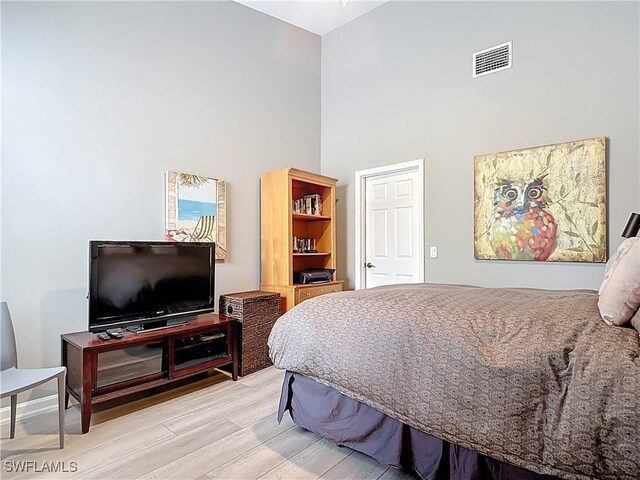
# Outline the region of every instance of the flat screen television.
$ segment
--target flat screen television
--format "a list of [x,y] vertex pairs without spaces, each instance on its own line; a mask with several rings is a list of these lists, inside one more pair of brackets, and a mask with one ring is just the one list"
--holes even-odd
[[138,324],[147,327],[161,327],[173,319],[187,315],[214,311],[215,257],[215,243],[138,242],[90,241],[89,330],[93,332]]

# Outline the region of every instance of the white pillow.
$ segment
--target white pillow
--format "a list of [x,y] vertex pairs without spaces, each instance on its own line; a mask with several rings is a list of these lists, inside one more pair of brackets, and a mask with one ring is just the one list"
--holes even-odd
[[629,321],[640,306],[640,238],[635,237],[625,240],[619,248],[614,261],[605,269],[605,277],[601,286],[598,304],[601,316],[606,323],[614,325],[621,325]]
[[632,237],[623,241],[621,245],[618,248],[616,252],[608,261],[606,265],[602,284],[601,285],[598,294],[601,295],[603,290],[609,279],[612,273],[615,269],[617,265],[620,260],[639,239],[638,237]]
[[631,319],[630,322],[633,327],[640,333],[640,308]]

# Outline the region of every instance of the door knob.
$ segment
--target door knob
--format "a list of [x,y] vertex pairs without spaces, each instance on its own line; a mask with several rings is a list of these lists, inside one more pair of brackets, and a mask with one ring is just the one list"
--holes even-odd
[[375,268],[375,264],[374,266],[371,262],[368,262],[365,264],[366,268]]

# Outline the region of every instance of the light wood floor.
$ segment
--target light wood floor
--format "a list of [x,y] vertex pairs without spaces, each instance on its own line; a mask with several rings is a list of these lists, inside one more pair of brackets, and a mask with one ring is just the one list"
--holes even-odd
[[[293,424],[288,414],[280,425],[275,420],[283,374],[272,367],[233,382],[223,374],[218,374],[159,393],[141,395],[133,401],[93,411],[91,430],[86,435],[81,435],[79,407],[75,405],[66,411],[66,442],[64,451],[58,448],[57,415],[55,410],[18,420],[16,438],[9,439],[9,424],[2,426],[0,477],[5,478],[179,479],[243,479],[342,480],[353,479],[408,480],[412,477],[395,469],[382,466],[369,457],[324,439]],[[68,470],[74,461],[78,471],[52,474],[7,472],[7,461],[15,467],[18,461],[35,461],[40,468],[47,462],[64,461]]]

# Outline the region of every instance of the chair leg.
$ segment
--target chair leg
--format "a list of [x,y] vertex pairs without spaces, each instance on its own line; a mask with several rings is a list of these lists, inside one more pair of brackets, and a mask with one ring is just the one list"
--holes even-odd
[[17,393],[16,395],[12,395],[10,398],[11,412],[10,437],[12,440],[15,436],[16,423],[17,403]]
[[59,426],[59,436],[60,448],[63,449],[64,447],[64,424],[65,402],[65,373],[67,372],[63,372],[57,376],[58,388],[58,404]]

